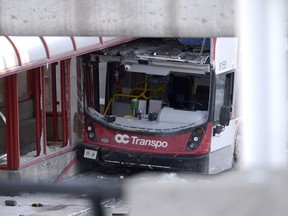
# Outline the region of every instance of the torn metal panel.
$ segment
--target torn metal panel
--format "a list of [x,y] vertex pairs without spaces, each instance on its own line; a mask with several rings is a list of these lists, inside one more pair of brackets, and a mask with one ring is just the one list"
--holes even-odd
[[[142,72],[149,74],[167,75],[171,70],[179,71],[180,67],[182,72],[191,73],[191,68],[195,74],[197,70],[201,74],[210,72],[210,48],[204,47],[204,44],[194,44],[187,45],[182,43],[181,40],[175,39],[164,39],[156,38],[154,39],[151,38],[147,39],[141,39],[109,48],[91,54],[91,59],[95,59],[95,55],[99,56],[101,61],[118,61],[124,63],[127,71]],[[163,70],[156,72],[162,68]],[[169,68],[169,70],[164,68]]]

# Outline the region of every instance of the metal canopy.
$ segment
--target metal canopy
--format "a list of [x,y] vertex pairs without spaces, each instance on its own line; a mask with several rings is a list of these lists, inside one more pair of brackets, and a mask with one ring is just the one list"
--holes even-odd
[[102,37],[55,37],[51,36],[47,37],[27,36],[0,36],[0,77],[2,77],[25,70],[37,67],[46,64],[86,53],[95,51],[103,48],[133,40],[132,38]]

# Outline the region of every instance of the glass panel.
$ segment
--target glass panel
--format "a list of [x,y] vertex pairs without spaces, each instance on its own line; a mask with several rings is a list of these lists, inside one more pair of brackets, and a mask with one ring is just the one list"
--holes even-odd
[[215,108],[214,117],[214,121],[218,121],[219,120],[221,107],[222,107],[224,103],[225,87],[225,82],[226,78],[225,75],[219,75],[216,79],[216,85],[215,102]]
[[27,85],[28,81],[27,71],[19,73],[17,76],[18,77],[18,81],[19,115],[19,127],[20,149],[20,159],[21,163],[32,160],[37,156],[36,147],[36,126],[35,109],[34,98],[29,98],[28,95]]
[[46,71],[46,84],[45,82],[46,88],[46,113],[47,118],[46,119],[47,141],[47,154],[52,153],[58,150],[62,147],[62,131],[61,116],[58,114],[61,113],[61,86],[60,67],[60,63],[56,64],[52,64]]
[[99,37],[74,37],[74,38],[76,45],[77,49],[80,49],[85,47],[101,45],[100,42]]
[[20,100],[27,95],[27,72],[21,72],[23,73],[19,73],[18,76],[18,95]]
[[220,75],[216,78],[216,85],[215,104],[215,108],[214,121],[215,121],[219,120],[221,107],[224,105],[227,106],[232,106],[233,100],[233,92],[234,78],[234,74],[232,73],[228,74],[224,74]]
[[22,64],[28,63],[39,60],[45,59],[47,58],[45,48],[39,36],[12,36],[10,38],[16,46],[21,58]]
[[52,57],[59,55],[62,55],[68,52],[73,52],[74,50],[72,41],[70,37],[60,37],[52,36],[46,37],[46,36],[44,37],[46,44],[47,44],[50,55]]

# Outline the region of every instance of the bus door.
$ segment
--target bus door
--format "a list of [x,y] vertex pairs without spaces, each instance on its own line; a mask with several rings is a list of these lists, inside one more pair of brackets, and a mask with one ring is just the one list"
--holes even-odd
[[228,146],[233,146],[235,129],[236,129],[236,125],[234,111],[235,113],[234,86],[234,71],[230,72],[216,75],[214,93],[215,91],[214,104],[214,116],[213,123],[214,127],[213,136],[213,142],[211,146],[211,152],[222,148]]

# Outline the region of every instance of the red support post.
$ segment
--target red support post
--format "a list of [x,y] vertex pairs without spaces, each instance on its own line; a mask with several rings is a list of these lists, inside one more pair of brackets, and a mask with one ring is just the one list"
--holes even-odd
[[99,40],[102,46],[104,44],[103,37],[99,37]]
[[46,67],[44,66],[41,67],[42,77],[41,75],[42,81],[41,79],[42,87],[42,114],[43,118],[42,121],[43,139],[43,151],[44,155],[46,155],[47,143],[47,134],[46,117],[46,85],[45,81],[46,71]]
[[[78,57],[76,58],[77,62],[77,97],[77,105],[78,127],[81,128],[82,128],[83,116],[83,101],[84,103],[83,93],[84,89],[83,84],[82,78],[83,80],[83,74],[81,70],[81,62],[80,57]],[[78,133],[82,134],[81,135],[81,137],[83,132],[82,129],[79,129]],[[84,96],[86,93],[85,91],[85,93]]]
[[57,102],[57,93],[56,88],[57,90],[56,75],[56,65],[59,63],[53,63],[52,66],[51,70],[52,69],[51,73],[52,77],[52,112],[53,130],[53,141],[59,141],[58,126],[58,119]]
[[42,126],[41,121],[42,123],[41,113],[40,92],[41,94],[40,75],[40,68],[36,68],[35,70],[34,68],[35,77],[34,75],[35,97],[35,109],[36,127],[36,148],[37,156],[39,156],[41,151],[40,138],[41,140],[41,132]]
[[67,121],[66,104],[66,69],[65,60],[63,60],[60,62],[61,80],[61,102],[62,120],[62,145],[63,147],[67,145]]
[[66,110],[68,124],[67,125],[67,140],[69,140],[69,144],[71,145],[72,141],[72,135],[71,118],[71,87],[70,78],[71,78],[70,74],[71,70],[70,72],[71,57],[70,59],[67,59],[66,62],[67,71],[66,78],[67,85],[66,89],[67,101],[66,107],[67,111]]
[[19,169],[20,165],[20,149],[19,126],[19,116],[18,93],[18,88],[17,75],[15,74],[9,76],[5,78],[5,88],[6,110],[6,131],[7,153],[7,160],[8,164],[7,165],[8,169],[15,170]]
[[87,66],[86,64],[84,73],[85,79],[85,87],[86,99],[86,103],[87,107],[92,105],[92,104],[91,97],[92,99],[91,92],[91,88],[92,90],[91,83],[91,68],[88,64]]

